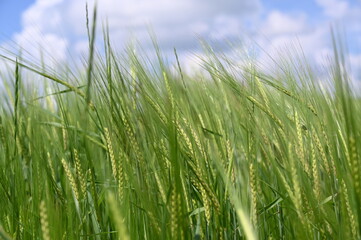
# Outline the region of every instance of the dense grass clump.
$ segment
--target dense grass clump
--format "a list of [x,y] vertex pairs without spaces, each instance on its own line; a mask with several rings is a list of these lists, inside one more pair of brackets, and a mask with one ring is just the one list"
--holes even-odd
[[[352,93],[339,51],[335,51],[335,61],[329,75],[330,91],[324,91],[316,84],[311,70],[282,70],[283,74],[273,75],[261,73],[256,66],[239,67],[209,51],[203,65],[208,74],[189,78],[176,63],[176,72],[165,63],[158,52],[158,62],[148,61],[130,52],[125,62],[111,49],[109,41],[105,41],[105,57],[97,57],[93,44],[91,40],[86,75],[53,73],[27,63],[23,60],[14,61],[15,67],[14,73],[7,75],[7,93],[0,105],[0,238],[9,239],[360,239],[361,203],[360,155],[361,143],[359,126],[361,110],[360,100]],[[39,93],[32,91],[23,73],[25,69],[45,78],[49,86]]]

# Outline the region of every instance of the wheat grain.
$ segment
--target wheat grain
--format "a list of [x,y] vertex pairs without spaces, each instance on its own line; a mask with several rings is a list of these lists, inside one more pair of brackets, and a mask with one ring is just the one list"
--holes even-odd
[[170,212],[171,220],[171,231],[172,239],[179,239],[179,237],[181,234],[182,229],[180,227],[180,217],[181,219],[180,212],[180,196],[176,191],[174,187],[171,194]]
[[311,142],[310,146],[311,150],[312,172],[313,180],[313,187],[314,185],[313,191],[316,197],[317,201],[319,201],[321,200],[320,197],[321,192],[320,181],[318,170],[318,165],[316,157],[316,153],[313,145]]
[[73,150],[74,154],[75,162],[75,166],[77,178],[80,184],[80,188],[82,196],[85,197],[87,189],[86,182],[83,172],[81,162],[78,153],[79,152],[75,149]]
[[203,148],[199,138],[196,132],[193,128],[188,122],[186,118],[183,118],[183,122],[184,122],[188,129],[190,129],[190,131],[192,138],[196,144],[197,147],[200,152],[202,157],[205,157],[205,152]]
[[329,176],[331,172],[330,170],[330,166],[329,166],[327,158],[324,150],[314,128],[312,126],[312,133],[313,141],[315,142],[316,146],[320,153],[321,154],[321,158],[323,161],[324,166],[326,171]]
[[351,231],[353,239],[359,239],[358,234],[358,225],[356,221],[355,216],[351,208],[350,200],[349,199],[349,195],[346,184],[345,184],[344,180],[342,180],[341,185],[343,196],[344,196],[347,213],[347,216],[349,220],[350,224]]
[[257,190],[256,175],[255,168],[252,162],[249,167],[249,172],[251,196],[251,218],[253,226],[256,228],[258,224],[257,221]]
[[44,199],[43,201],[41,201],[39,209],[40,209],[40,214],[41,228],[42,232],[43,240],[50,240],[49,225],[48,219],[47,210]]
[[208,196],[205,190],[201,185],[200,187],[201,188],[200,190],[202,198],[203,205],[205,210],[205,215],[207,223],[210,224],[211,222],[211,207],[210,203],[208,199]]
[[61,159],[61,163],[62,163],[64,169],[69,181],[71,187],[74,193],[77,200],[79,200],[79,193],[75,179],[68,164],[65,160],[66,159]]
[[163,124],[167,124],[167,119],[163,112],[158,104],[153,101],[147,94],[145,97],[145,98],[147,102],[151,105],[158,115],[161,120]]
[[121,150],[120,159],[118,170],[118,193],[120,202],[123,203],[124,199],[124,191],[125,177],[124,168],[123,166],[125,161],[123,160],[126,158],[124,153]]
[[256,84],[261,94],[263,100],[265,104],[267,109],[270,110],[269,104],[270,106],[269,99],[267,97],[266,93],[264,89],[264,85],[262,84],[257,76],[255,76],[255,78]]
[[302,132],[302,125],[301,125],[297,111],[295,113],[295,122],[297,135],[298,143],[296,150],[297,155],[298,155],[301,162],[306,172],[310,177],[311,175],[310,168],[308,163],[305,158],[304,148]]
[[62,130],[63,144],[63,148],[65,151],[68,147],[68,133],[64,123],[63,124]]
[[117,162],[114,153],[113,147],[111,141],[110,134],[108,128],[104,128],[105,137],[107,145],[108,152],[111,164],[113,176],[116,181],[118,179],[117,172],[118,171]]
[[109,193],[108,196],[108,202],[112,218],[118,231],[118,239],[121,240],[130,240],[129,234],[126,226],[121,212],[118,206],[115,198],[113,194]]
[[171,109],[174,109],[175,107],[175,101],[173,95],[173,93],[171,89],[169,80],[167,75],[166,72],[163,71],[163,76],[165,84],[165,85],[167,92],[169,100],[171,105]]
[[48,164],[51,174],[53,180],[55,181],[56,179],[55,171],[53,165],[53,164],[50,153],[48,151],[47,153],[47,160]]
[[358,198],[361,197],[361,192],[360,173],[360,169],[358,156],[357,151],[355,138],[351,136],[349,139],[350,149],[350,153],[351,167],[352,165],[351,171],[354,184],[354,187]]

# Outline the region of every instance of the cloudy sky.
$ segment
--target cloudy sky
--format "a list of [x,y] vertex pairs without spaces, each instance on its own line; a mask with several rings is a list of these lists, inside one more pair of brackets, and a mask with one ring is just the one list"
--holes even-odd
[[[262,48],[266,52],[260,55],[261,60],[267,54],[276,54],[284,48],[300,44],[306,56],[318,64],[322,64],[331,53],[332,49],[330,41],[330,24],[338,25],[346,35],[350,54],[349,58],[353,68],[359,67],[361,63],[361,0],[232,0],[98,0],[98,6],[100,23],[108,22],[110,32],[113,42],[121,48],[126,43],[135,36],[146,50],[151,48],[149,37],[149,29],[153,30],[161,47],[165,53],[176,47],[182,55],[191,52],[195,53],[199,52],[199,37],[216,44],[230,41],[249,42]],[[74,57],[85,53],[88,45],[85,23],[85,0],[0,0],[0,46],[4,48],[14,47],[14,43],[21,46],[35,56],[39,53],[39,46],[47,53],[59,62],[66,60],[70,52]],[[89,7],[94,5],[94,0],[88,0]],[[101,23],[98,32],[101,33]]]

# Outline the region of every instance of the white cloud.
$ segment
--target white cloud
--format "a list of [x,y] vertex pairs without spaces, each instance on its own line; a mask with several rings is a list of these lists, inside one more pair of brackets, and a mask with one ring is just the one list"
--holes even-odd
[[36,2],[23,12],[21,21],[22,25],[23,31],[29,28],[34,28],[38,29],[43,33],[51,32],[56,34],[56,30],[59,30],[59,26],[61,26],[63,19],[62,12],[61,14],[60,7],[64,0],[37,0]]
[[361,89],[361,54],[350,54],[349,57],[349,65],[351,69],[350,73],[350,77],[352,81],[353,87],[354,92],[358,93],[360,97]]
[[345,16],[349,11],[349,4],[347,1],[341,0],[316,0],[316,3],[323,8],[323,11],[326,16],[333,18],[341,18]]
[[256,41],[262,49],[259,56],[260,64],[263,70],[272,71],[283,63],[295,57],[299,57],[303,55],[314,65],[323,65],[328,55],[331,51],[329,41],[329,29],[326,24],[320,23],[317,25],[311,24],[308,20],[308,16],[303,13],[288,13],[277,11],[270,11],[261,24],[257,27],[262,30],[255,38]]
[[74,48],[77,53],[82,54],[80,55],[87,54],[87,52],[88,54],[89,44],[88,40],[79,40],[74,44]]
[[296,14],[298,15],[292,14],[294,15],[284,13],[279,11],[271,11],[268,15],[263,26],[262,25],[261,30],[265,35],[270,36],[286,34],[299,34],[305,32],[307,29],[306,16],[303,14]]
[[[180,55],[185,50],[198,51],[196,47],[198,43],[197,38],[199,36],[224,43],[223,39],[236,38],[241,35],[248,34],[251,29],[255,31],[253,38],[266,52],[274,57],[288,49],[300,43],[306,56],[318,64],[323,64],[332,50],[327,42],[330,36],[328,22],[319,20],[318,16],[309,16],[302,12],[284,12],[273,10],[262,9],[261,0],[225,0],[221,2],[214,0],[181,0],[103,0],[98,2],[99,23],[108,22],[112,40],[116,47],[123,47],[131,37],[136,37],[144,48],[149,50],[151,46],[149,39],[149,27],[153,29],[160,44],[166,51],[174,47],[178,47]],[[14,40],[35,57],[39,57],[40,45],[48,56],[59,62],[66,60],[68,48],[76,57],[80,54],[86,54],[88,46],[86,29],[85,6],[86,0],[38,0],[22,14],[22,31],[14,35]],[[358,19],[361,14],[361,8],[351,6],[348,2],[341,0],[315,0],[322,8],[327,20],[343,18],[348,19],[352,28],[357,32],[361,31]],[[88,0],[90,18],[95,0]],[[98,25],[98,39],[101,40],[101,24]],[[264,52],[259,59],[264,60],[268,58]],[[188,64],[190,60],[185,60]]]
[[[325,69],[329,69],[333,56],[333,49],[331,41],[330,24],[330,19],[327,21],[320,21],[316,23],[307,20],[308,18],[304,15],[293,16],[288,13],[276,12],[272,11],[265,19],[258,28],[264,29],[263,35],[259,35],[255,38],[257,42],[262,48],[259,59],[261,69],[272,72],[277,69],[279,70],[283,63],[289,64],[288,60],[297,57],[305,57],[308,63],[319,75],[315,76],[320,84],[326,84],[328,78],[325,74]],[[361,54],[350,53],[349,57],[349,65],[350,69],[349,73],[352,80],[352,84],[359,87],[358,90],[361,91]],[[356,13],[360,9],[354,8],[347,13],[347,20],[352,24],[358,25],[355,19]],[[361,35],[361,33],[353,28],[354,33],[353,37],[357,36],[351,41],[357,41],[357,37]]]
[[[26,27],[20,34],[15,34],[14,39],[17,44],[22,48],[27,51],[30,56],[28,56],[38,60],[42,53],[46,59],[48,63],[52,64],[59,63],[66,60],[66,55],[68,44],[68,40],[65,38],[53,33],[43,33],[38,29],[34,27]],[[48,62],[49,60],[52,62]]]
[[[166,48],[175,47],[183,49],[194,48],[197,44],[197,34],[204,36],[216,35],[229,36],[234,35],[239,32],[239,28],[242,24],[242,16],[252,16],[259,10],[261,5],[259,0],[248,0],[244,1],[230,0],[220,1],[210,0],[201,0],[197,1],[187,0],[180,1],[172,0],[103,0],[98,2],[98,23],[108,23],[113,42],[119,47],[125,44],[131,37],[135,37],[146,46],[150,46],[149,35],[149,28],[154,29],[160,45]],[[55,58],[63,60],[66,55],[66,48],[75,51],[75,55],[82,52],[86,49],[84,41],[87,37],[85,10],[86,1],[89,6],[89,15],[92,16],[92,7],[95,1],[77,0],[38,0],[22,14],[22,31],[13,36],[17,43],[28,50],[34,55],[39,52],[38,46],[40,45]],[[101,33],[101,27],[98,27],[98,37]]]
[[231,37],[235,37],[239,36],[244,28],[242,24],[237,17],[231,16],[222,15],[215,18],[213,23],[213,27],[211,31],[210,32],[210,37],[213,39],[218,40],[222,40],[227,39]]
[[22,48],[26,56],[34,60],[38,60],[42,57],[47,64],[52,65],[65,61],[67,56],[67,49],[69,45],[69,41],[66,37],[59,34],[58,30],[62,20],[61,13],[56,9],[64,0],[38,0],[22,14],[22,31],[14,34],[13,39],[18,46]]
[[[351,69],[358,70],[359,72],[359,78],[361,77],[361,54],[350,54],[349,56],[349,60]],[[360,79],[357,80],[361,81],[361,79]]]

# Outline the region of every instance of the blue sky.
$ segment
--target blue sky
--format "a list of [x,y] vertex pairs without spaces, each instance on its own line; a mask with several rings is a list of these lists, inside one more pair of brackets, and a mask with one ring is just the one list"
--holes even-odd
[[[186,52],[200,53],[198,38],[202,37],[212,42],[223,42],[227,40],[236,40],[254,43],[266,50],[267,54],[258,54],[259,59],[265,59],[268,54],[277,54],[296,42],[300,43],[305,54],[311,61],[321,65],[327,60],[332,51],[330,40],[330,28],[331,24],[340,26],[346,33],[350,54],[351,65],[355,68],[361,66],[361,0],[305,0],[301,1],[283,0],[182,0],[100,0],[98,4],[100,19],[103,23],[107,18],[113,42],[121,47],[135,37],[139,40],[146,50],[151,48],[149,37],[149,27],[153,29],[162,48],[165,53],[172,51],[173,47],[177,48],[182,56],[187,56]],[[39,47],[52,58],[59,62],[68,58],[70,52],[74,56],[85,54],[88,45],[85,24],[85,0],[0,0],[0,47],[5,48],[14,47],[14,43],[24,48],[34,56],[39,55]],[[88,0],[89,5],[93,6],[95,0]],[[101,27],[97,30],[101,33]]]
[[0,0],[0,33],[1,31],[0,38],[0,42],[5,40],[9,38],[16,32],[22,31],[21,30],[21,18],[22,12],[26,10],[30,5],[34,3],[34,1],[32,0],[18,0],[14,1],[10,0]]

